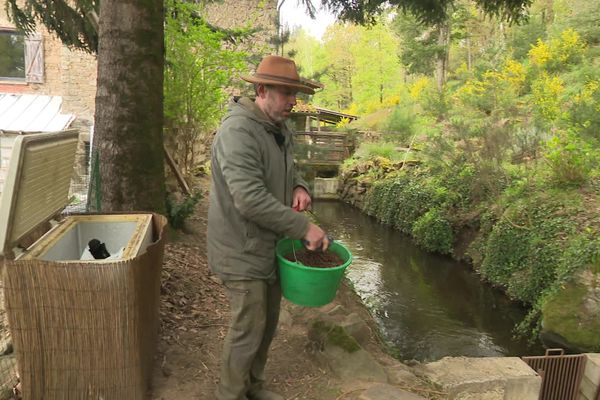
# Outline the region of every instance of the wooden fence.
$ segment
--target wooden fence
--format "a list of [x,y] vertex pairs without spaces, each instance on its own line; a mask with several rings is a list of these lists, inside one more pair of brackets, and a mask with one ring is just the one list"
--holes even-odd
[[347,158],[351,156],[355,147],[354,139],[346,134],[320,131],[322,132],[296,132],[294,138],[296,158],[299,164],[320,165],[330,165],[334,166],[339,165]]

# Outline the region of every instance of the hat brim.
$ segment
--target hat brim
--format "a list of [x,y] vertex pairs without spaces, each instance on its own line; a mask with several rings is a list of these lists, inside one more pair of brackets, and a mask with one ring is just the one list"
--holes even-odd
[[281,80],[274,78],[274,79],[251,76],[241,76],[241,79],[251,83],[258,84],[292,87],[304,93],[311,94],[315,94],[315,90],[311,87],[304,84],[299,81],[297,82],[291,82],[288,80]]

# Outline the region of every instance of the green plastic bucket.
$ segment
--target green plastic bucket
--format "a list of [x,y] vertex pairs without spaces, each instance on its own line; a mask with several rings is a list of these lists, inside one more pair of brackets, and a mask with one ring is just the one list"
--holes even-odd
[[343,264],[337,267],[329,268],[320,268],[310,267],[291,261],[287,260],[284,256],[292,252],[293,248],[299,250],[303,248],[300,240],[293,240],[286,238],[278,242],[276,248],[276,254],[279,267],[280,277],[283,296],[288,300],[295,304],[310,307],[318,307],[329,303],[333,300],[335,296],[345,270],[350,264],[352,260],[352,256],[349,250],[344,246],[337,242],[332,242],[328,251],[332,251],[336,253],[344,260]]

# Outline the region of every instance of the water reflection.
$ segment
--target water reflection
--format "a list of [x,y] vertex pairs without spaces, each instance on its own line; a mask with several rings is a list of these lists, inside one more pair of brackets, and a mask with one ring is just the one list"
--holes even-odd
[[523,318],[525,311],[517,304],[510,301],[500,292],[482,284],[477,276],[464,265],[446,257],[425,252],[414,245],[409,238],[363,214],[359,210],[339,202],[317,202],[314,206],[314,211],[320,222],[336,239],[348,246],[355,258],[347,273],[348,277],[382,329],[384,337],[399,354],[400,358],[424,361],[436,360],[446,356],[467,356],[471,357],[540,355],[544,352],[539,344],[529,349],[524,341],[515,340],[512,336],[513,326]]

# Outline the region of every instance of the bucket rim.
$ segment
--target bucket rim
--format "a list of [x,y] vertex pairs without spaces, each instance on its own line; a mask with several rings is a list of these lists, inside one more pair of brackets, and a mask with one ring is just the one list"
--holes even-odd
[[277,255],[278,258],[281,262],[280,267],[284,266],[298,268],[298,269],[314,271],[320,273],[325,273],[328,271],[335,271],[347,268],[350,264],[352,260],[352,256],[350,256],[348,260],[343,264],[339,266],[331,267],[316,267],[306,266],[290,260],[284,258],[283,256]]
[[280,254],[279,247],[280,243],[287,241],[293,241],[295,239],[285,238],[278,241],[276,248],[276,256],[279,262],[279,267],[287,266],[303,270],[306,270],[321,273],[325,273],[329,271],[336,271],[345,269],[351,264],[353,260],[353,256],[349,249],[345,246],[339,242],[335,242],[336,245],[342,247],[346,251],[348,255],[348,259],[341,265],[333,267],[327,267],[327,268],[307,266],[298,263],[287,259],[282,255]]

